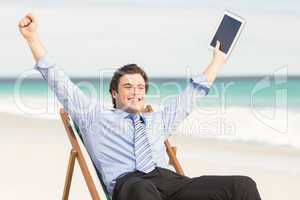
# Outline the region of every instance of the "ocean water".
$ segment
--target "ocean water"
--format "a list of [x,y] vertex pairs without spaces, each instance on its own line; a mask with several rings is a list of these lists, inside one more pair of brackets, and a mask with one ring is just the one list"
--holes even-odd
[[[275,105],[282,101],[286,101],[288,109],[292,109],[299,110],[300,106],[300,77],[277,78],[277,80],[268,79],[266,80],[262,77],[247,77],[245,78],[229,77],[227,78],[218,78],[212,87],[207,97],[202,99],[198,103],[204,106],[220,106],[221,104],[225,106],[238,106],[245,107],[254,106],[263,107],[286,106],[284,105]],[[14,79],[0,79],[0,96],[2,97],[1,101],[5,101],[5,97],[19,96],[46,99],[53,96],[45,81],[38,79],[31,79],[22,81],[19,85]],[[177,94],[184,89],[189,79],[181,78],[152,78],[149,83],[149,90],[147,96],[148,103],[153,104],[159,104],[165,98]],[[92,94],[97,98],[101,98],[105,101],[110,101],[109,86],[110,79],[78,79],[72,79],[84,92],[90,95]]]
[[[194,112],[180,125],[176,134],[193,135],[198,135],[201,137],[212,137],[224,140],[240,140],[248,142],[255,142],[258,144],[287,146],[300,149],[300,77],[221,77],[216,80],[209,93],[206,97],[197,100]],[[0,82],[0,112],[20,114],[30,117],[58,118],[58,111],[61,106],[44,80],[36,79],[29,79],[22,82],[18,82],[12,79],[2,79]],[[146,99],[147,103],[151,105],[156,109],[167,99],[179,93],[185,88],[189,79],[175,77],[173,78],[156,78],[150,79],[149,86],[149,90]],[[107,106],[111,106],[111,98],[109,92],[109,79],[84,79],[74,78],[73,80],[86,94],[96,98]]]

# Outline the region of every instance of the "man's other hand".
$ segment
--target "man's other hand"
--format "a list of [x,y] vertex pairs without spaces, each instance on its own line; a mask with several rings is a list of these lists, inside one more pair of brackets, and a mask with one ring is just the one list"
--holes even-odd
[[226,54],[220,50],[220,48],[221,44],[219,40],[218,42],[217,40],[216,45],[213,52],[213,56],[212,63],[219,66],[222,65],[224,65],[225,64],[227,60],[226,58]]
[[28,41],[32,40],[37,37],[37,20],[35,16],[31,13],[28,13],[20,20],[18,25],[19,27],[19,29],[23,37]]

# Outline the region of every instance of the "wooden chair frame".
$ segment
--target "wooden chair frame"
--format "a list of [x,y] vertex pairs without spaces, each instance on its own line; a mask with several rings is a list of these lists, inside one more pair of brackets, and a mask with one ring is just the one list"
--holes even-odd
[[[62,200],[68,200],[72,179],[75,164],[75,160],[77,160],[83,175],[89,191],[93,200],[105,200],[101,199],[98,191],[94,181],[93,180],[92,175],[89,169],[81,148],[78,139],[75,135],[76,131],[71,125],[69,116],[67,112],[66,113],[62,107],[60,110],[60,115],[67,133],[69,139],[72,146],[70,153],[67,170]],[[168,140],[164,141],[167,153],[169,157],[169,162],[175,169],[178,174],[184,175],[183,170],[176,156],[176,151],[177,151],[176,147],[172,146]]]

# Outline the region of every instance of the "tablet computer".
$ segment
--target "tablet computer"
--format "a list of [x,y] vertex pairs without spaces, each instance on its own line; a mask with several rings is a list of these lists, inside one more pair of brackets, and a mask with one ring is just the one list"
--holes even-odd
[[245,20],[239,16],[228,11],[224,11],[224,13],[215,32],[214,36],[210,43],[210,47],[213,49],[216,45],[216,43],[217,39],[221,43],[220,50],[226,54],[226,57],[228,57],[237,41],[240,34],[245,24]]

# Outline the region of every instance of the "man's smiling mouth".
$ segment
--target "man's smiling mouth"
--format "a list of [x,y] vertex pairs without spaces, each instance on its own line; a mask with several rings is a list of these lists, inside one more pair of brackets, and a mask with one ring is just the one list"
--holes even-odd
[[140,101],[144,98],[138,97],[140,98],[126,98],[130,101]]

